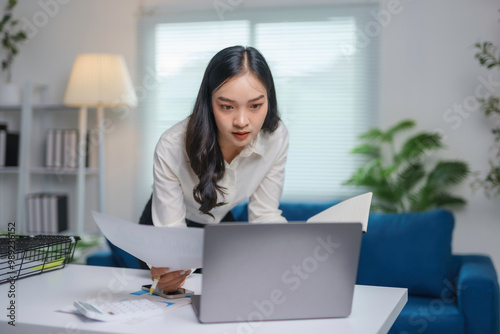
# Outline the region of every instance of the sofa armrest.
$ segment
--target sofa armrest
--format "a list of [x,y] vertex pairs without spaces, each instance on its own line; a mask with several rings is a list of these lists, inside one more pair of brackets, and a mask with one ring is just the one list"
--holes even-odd
[[461,263],[458,275],[457,288],[456,292],[458,306],[464,317],[465,323],[465,333],[499,333],[499,291],[498,278],[495,269],[491,260],[488,256],[478,255],[464,255],[459,257]]

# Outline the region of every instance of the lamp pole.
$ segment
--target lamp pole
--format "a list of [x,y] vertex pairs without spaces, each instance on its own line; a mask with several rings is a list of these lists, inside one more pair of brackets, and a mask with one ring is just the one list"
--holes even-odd
[[77,183],[77,233],[82,234],[84,230],[84,216],[85,210],[84,206],[85,202],[85,171],[86,167],[85,165],[86,153],[87,139],[86,141],[87,125],[87,106],[81,106],[79,112],[79,130],[78,153],[78,160]]
[[99,196],[99,200],[98,204],[99,212],[106,213],[105,192],[105,155],[104,130],[105,132],[104,123],[104,108],[101,104],[97,106],[97,119],[98,141],[98,182]]

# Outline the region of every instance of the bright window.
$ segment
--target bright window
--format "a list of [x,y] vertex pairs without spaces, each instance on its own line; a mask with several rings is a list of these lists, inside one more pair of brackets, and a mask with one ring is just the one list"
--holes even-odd
[[377,35],[360,40],[360,35],[370,18],[368,13],[374,6],[356,6],[352,7],[323,7],[303,9],[252,11],[236,12],[225,20],[209,20],[200,15],[192,16],[188,15],[145,18],[141,20],[142,54],[140,67],[145,77],[153,70],[157,76],[156,85],[145,93],[140,105],[140,110],[145,163],[141,171],[146,184],[152,184],[152,157],[155,145],[162,132],[191,113],[204,71],[213,54],[226,47],[234,45],[250,45],[256,47],[264,56],[270,65],[275,81],[281,116],[290,133],[290,147],[283,198],[290,200],[322,200],[343,199],[357,191],[342,184],[363,161],[349,152],[355,144],[357,135],[375,125],[377,112]]

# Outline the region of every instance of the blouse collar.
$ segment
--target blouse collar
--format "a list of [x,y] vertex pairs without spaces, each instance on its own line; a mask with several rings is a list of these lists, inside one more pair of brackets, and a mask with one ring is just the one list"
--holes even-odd
[[245,147],[240,153],[241,158],[242,157],[248,157],[253,153],[255,153],[262,156],[264,153],[264,145],[265,135],[263,135],[262,130],[261,130],[253,140],[247,145]]

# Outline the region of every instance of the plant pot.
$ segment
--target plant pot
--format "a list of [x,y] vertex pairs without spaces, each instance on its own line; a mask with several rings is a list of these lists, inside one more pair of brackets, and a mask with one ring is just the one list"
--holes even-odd
[[7,106],[20,105],[21,103],[21,91],[20,87],[16,84],[10,83],[6,83],[8,84],[0,84],[0,105],[3,106]]

